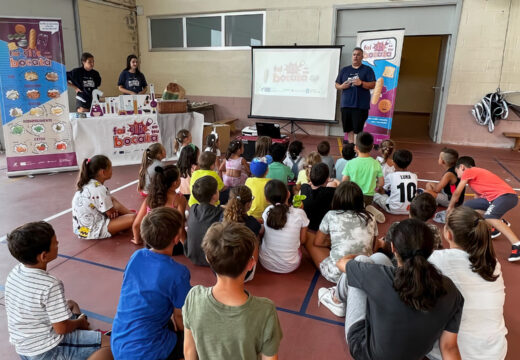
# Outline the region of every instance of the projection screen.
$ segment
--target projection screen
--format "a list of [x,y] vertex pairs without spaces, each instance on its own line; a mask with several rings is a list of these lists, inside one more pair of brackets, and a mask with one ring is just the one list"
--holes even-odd
[[341,46],[268,46],[264,47],[252,47],[252,88],[250,117],[320,122],[335,122],[337,90],[334,85],[339,70]]

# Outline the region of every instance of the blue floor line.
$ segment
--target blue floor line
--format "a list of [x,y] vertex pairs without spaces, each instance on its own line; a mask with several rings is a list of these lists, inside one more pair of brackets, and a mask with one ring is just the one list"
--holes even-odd
[[516,176],[504,165],[496,158],[493,159],[507,172],[512,176],[513,176],[513,178],[520,182],[520,179]]
[[329,319],[324,318],[317,316],[296,311],[279,307],[275,308],[279,311],[280,311],[307,318],[314,320],[316,320],[327,323],[340,326],[344,326],[344,323]]
[[102,321],[106,323],[112,324],[114,319],[110,317],[106,316],[96,313],[83,309],[81,309],[82,313],[84,313],[89,318],[90,318]]
[[67,258],[68,259],[86,263],[97,266],[106,268],[112,270],[118,271],[120,272],[124,272],[124,269],[111,266],[99,263],[92,261],[79,258],[72,256],[65,255],[61,254],[58,254],[59,257]]
[[307,292],[300,309],[300,313],[305,314],[306,311],[311,298],[320,275],[320,271],[316,270]]

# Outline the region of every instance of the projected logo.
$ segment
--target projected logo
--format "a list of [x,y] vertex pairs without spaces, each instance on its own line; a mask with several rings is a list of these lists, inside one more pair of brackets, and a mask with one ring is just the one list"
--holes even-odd
[[297,63],[293,62],[290,62],[286,64],[281,66],[275,66],[273,70],[273,77],[272,81],[275,83],[290,82],[306,82],[309,78],[309,70],[307,66],[304,62]]
[[326,88],[319,84],[320,78],[320,74],[311,72],[311,67],[304,61],[291,61],[284,64],[274,64],[263,71],[263,83],[257,83],[257,92],[266,95],[297,96],[323,96],[326,92]]
[[360,47],[363,49],[364,56],[364,60],[372,65],[374,65],[375,60],[390,60],[395,58],[396,54],[396,46],[397,42],[396,38],[393,37],[389,38],[375,39],[363,40]]

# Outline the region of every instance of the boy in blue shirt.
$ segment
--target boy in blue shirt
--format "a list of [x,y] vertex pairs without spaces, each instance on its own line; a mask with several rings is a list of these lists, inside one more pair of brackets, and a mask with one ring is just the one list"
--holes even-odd
[[111,339],[112,351],[115,359],[123,359],[127,360],[138,359],[156,360],[169,359],[183,359],[183,323],[181,310],[190,287],[190,273],[186,267],[174,261],[171,256],[173,247],[179,242],[183,225],[182,215],[175,209],[167,207],[154,208],[143,220],[141,227],[141,238],[152,248],[138,250],[132,255],[125,270],[117,312],[114,320]]

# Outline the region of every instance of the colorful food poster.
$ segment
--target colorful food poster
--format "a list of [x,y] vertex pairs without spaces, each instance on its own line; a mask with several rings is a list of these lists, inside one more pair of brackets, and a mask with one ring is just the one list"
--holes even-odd
[[54,19],[6,18],[1,17],[0,23],[0,108],[3,130],[5,138],[8,176],[75,169],[77,165],[72,139],[72,131],[69,119],[66,73],[64,57],[61,20]]
[[357,46],[363,49],[364,55],[363,64],[370,66],[374,71],[376,78],[376,83],[375,87],[371,92],[371,100],[369,114],[364,130],[373,134],[376,145],[390,137],[392,124],[401,58],[405,29],[400,30],[377,31],[365,32],[358,32],[357,39]]

